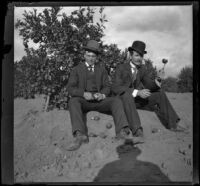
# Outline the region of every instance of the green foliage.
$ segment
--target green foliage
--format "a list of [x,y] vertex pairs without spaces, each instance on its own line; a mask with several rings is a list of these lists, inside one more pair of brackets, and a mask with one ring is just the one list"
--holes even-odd
[[192,92],[193,90],[193,71],[192,67],[191,67],[185,66],[187,67],[182,68],[180,72],[177,77],[178,78],[170,77],[169,77],[163,80],[162,85],[163,90],[164,90],[168,92],[182,92],[180,93],[187,92]]
[[162,89],[167,92],[178,92],[177,78],[172,77],[168,77],[162,81]]
[[[34,97],[34,94],[45,94],[50,96],[50,106],[66,108],[66,103],[68,100],[68,94],[66,91],[66,87],[71,69],[79,63],[83,61],[82,47],[86,44],[88,40],[93,39],[100,42],[103,36],[104,24],[107,21],[103,12],[104,8],[100,7],[99,13],[100,15],[100,19],[98,23],[93,22],[95,10],[89,7],[85,8],[81,7],[68,15],[64,12],[61,16],[59,13],[61,9],[60,7],[53,7],[49,9],[45,8],[42,13],[38,14],[36,9],[27,13],[26,10],[23,15],[24,16],[23,20],[18,20],[14,27],[19,30],[19,35],[23,37],[23,42],[25,49],[27,55],[22,58],[19,62],[15,63],[15,97],[22,96],[26,98]],[[38,49],[34,49],[28,46],[31,40],[38,45]]]
[[122,52],[121,51],[117,46],[116,44],[112,44],[108,45],[104,45],[103,47],[103,51],[104,51],[102,55],[99,58],[100,63],[104,64],[106,69],[107,69],[109,75],[112,79],[112,77],[118,64],[124,63],[126,61],[127,51],[128,50],[126,50]]
[[[94,9],[89,7],[85,8],[81,7],[68,15],[66,13],[60,14],[61,7],[51,7],[53,8],[43,10],[43,12],[38,14],[36,9],[27,13],[26,10],[23,15],[24,16],[23,20],[18,20],[15,26],[19,31],[20,36],[22,36],[26,54],[20,61],[14,64],[14,96],[16,97],[33,98],[35,94],[43,94],[50,96],[49,105],[49,109],[57,107],[58,108],[66,109],[69,97],[66,88],[70,73],[72,68],[83,61],[83,52],[82,47],[91,39],[98,41],[101,45],[103,51],[98,60],[106,67],[111,80],[117,65],[121,63],[127,62],[127,56],[128,50],[122,51],[118,48],[116,44],[104,45],[101,39],[104,35],[104,31],[105,27],[103,23],[107,22],[106,17],[103,13],[104,8],[100,7],[99,11],[100,17],[98,22],[94,22]],[[149,73],[152,73],[152,77],[156,76],[157,72],[155,67],[153,67],[153,63],[149,58],[144,61]],[[38,47],[38,49],[34,49],[29,46],[29,41],[33,41]]]
[[147,69],[147,71],[151,76],[153,80],[155,78],[157,74],[157,70],[156,67],[153,66],[153,61],[152,61],[149,59],[144,59],[144,64]]
[[189,66],[187,66],[183,68],[182,69],[178,75],[178,86],[179,92],[192,92],[193,90],[193,68]]

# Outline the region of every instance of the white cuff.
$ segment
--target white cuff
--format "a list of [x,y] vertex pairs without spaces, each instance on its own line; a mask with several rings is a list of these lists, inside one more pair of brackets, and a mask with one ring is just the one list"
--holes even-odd
[[158,87],[161,87],[161,82],[160,82],[156,79],[155,78],[155,82]]
[[137,88],[136,90],[135,88],[132,94],[133,97],[136,97],[138,92]]
[[103,95],[103,99],[107,98],[106,97],[106,95],[105,94],[101,94]]

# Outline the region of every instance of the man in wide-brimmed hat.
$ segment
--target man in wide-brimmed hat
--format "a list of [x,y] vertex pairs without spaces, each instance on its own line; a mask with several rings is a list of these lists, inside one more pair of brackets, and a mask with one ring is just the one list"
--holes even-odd
[[113,83],[112,89],[113,93],[120,96],[123,102],[124,108],[131,131],[134,137],[142,137],[144,141],[143,130],[138,113],[136,109],[137,108],[150,110],[155,112],[161,121],[164,126],[169,129],[177,131],[183,129],[178,124],[180,119],[170,103],[165,93],[161,88],[161,83],[159,75],[154,79],[142,63],[143,55],[147,53],[145,50],[146,44],[142,41],[134,41],[131,47],[128,48],[129,52],[129,58],[128,62],[117,67],[114,78]]
[[102,113],[108,114],[112,114],[115,124],[115,129],[118,139],[124,139],[129,138],[124,131],[124,128],[128,126],[128,124],[121,99],[117,97],[109,97],[110,91],[110,85],[107,72],[103,66],[98,63],[97,57],[101,52],[98,42],[94,40],[90,40],[84,48],[85,50],[84,56],[85,60],[84,62],[79,64],[74,68],[70,74],[68,85],[68,91],[71,96],[69,103],[69,110],[71,119],[72,129],[72,133],[74,137],[74,141],[70,145],[67,150],[75,150],[79,148],[83,143],[89,142],[87,125],[86,124],[86,113],[90,111],[98,111]]

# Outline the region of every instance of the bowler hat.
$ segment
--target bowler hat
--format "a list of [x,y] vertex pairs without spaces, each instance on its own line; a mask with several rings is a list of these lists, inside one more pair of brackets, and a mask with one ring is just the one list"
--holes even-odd
[[133,50],[141,54],[142,55],[147,53],[145,50],[146,44],[144,42],[140,41],[134,41],[131,47],[128,47],[129,52],[130,51],[134,51]]
[[91,41],[88,41],[87,45],[83,47],[85,50],[88,50],[98,54],[101,53],[100,47],[98,42],[94,40],[89,40]]

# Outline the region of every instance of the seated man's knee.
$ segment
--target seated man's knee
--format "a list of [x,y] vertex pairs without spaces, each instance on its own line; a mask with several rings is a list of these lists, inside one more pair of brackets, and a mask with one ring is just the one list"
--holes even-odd
[[125,92],[121,97],[124,101],[133,101],[134,100],[132,95],[129,93]]
[[160,97],[161,96],[166,96],[166,95],[165,91],[161,90],[159,92]]
[[69,107],[70,107],[80,102],[80,98],[78,97],[71,97],[69,101]]
[[112,105],[116,107],[120,107],[122,104],[122,102],[120,98],[118,97],[114,97],[113,100]]

